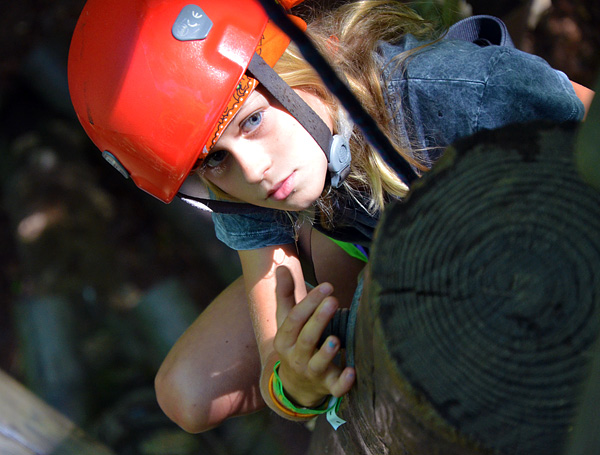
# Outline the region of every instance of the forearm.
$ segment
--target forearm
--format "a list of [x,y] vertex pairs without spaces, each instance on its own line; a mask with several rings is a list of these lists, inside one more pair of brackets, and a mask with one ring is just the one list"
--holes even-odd
[[307,292],[300,263],[295,254],[295,249],[293,245],[284,245],[277,247],[263,248],[261,253],[250,251],[240,251],[240,258],[244,272],[244,279],[249,309],[262,364],[264,365],[269,356],[274,352],[273,341],[278,329],[277,323],[276,276],[276,268],[283,266],[289,270],[294,283],[294,297],[298,301],[304,298]]
[[268,406],[275,412],[283,417],[290,419],[290,416],[283,413],[277,407],[271,398],[269,390],[269,383],[274,366],[279,359],[273,345],[273,341],[277,330],[277,319],[276,282],[275,271],[277,267],[284,266],[289,269],[295,284],[295,298],[300,300],[306,296],[306,289],[300,264],[295,254],[295,248],[290,245],[265,249],[261,253],[250,251],[240,253],[240,257],[244,271],[244,278],[249,307],[262,367],[260,382],[261,395]]
[[586,117],[590,107],[595,95],[595,92],[591,90],[586,87],[572,81],[571,82],[577,96],[583,104],[585,109],[585,115]]
[[[317,346],[318,340],[339,306],[336,298],[331,297],[334,288],[328,283],[322,283],[308,294],[300,265],[293,248],[266,248],[262,258],[254,253],[240,253],[251,314],[261,361],[260,392],[266,404],[282,417],[293,420],[304,420],[324,411],[320,408],[324,398],[329,395],[340,396],[347,392],[354,381],[354,370],[337,366],[334,361],[340,347],[339,339],[330,336],[322,347]],[[278,374],[274,376],[273,371],[276,361],[281,361]]]
[[275,350],[273,344],[273,337],[266,340],[263,338],[259,344],[260,348],[261,368],[262,368],[259,385],[262,398],[269,408],[280,416],[289,420],[300,421],[307,420],[307,417],[300,417],[291,415],[289,412],[285,412],[280,408],[275,401],[273,387],[271,383],[273,373],[275,365],[280,359],[278,354]]

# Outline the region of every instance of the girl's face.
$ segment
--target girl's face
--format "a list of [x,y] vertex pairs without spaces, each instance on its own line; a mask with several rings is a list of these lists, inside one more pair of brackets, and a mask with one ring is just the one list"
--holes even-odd
[[[242,201],[259,206],[290,211],[299,211],[309,208],[321,194],[324,188],[327,172],[327,161],[324,153],[309,133],[275,100],[259,87],[251,95],[227,127],[204,162],[203,177],[226,193]],[[323,103],[318,97],[298,90],[298,93],[325,122],[331,128],[332,122]]]

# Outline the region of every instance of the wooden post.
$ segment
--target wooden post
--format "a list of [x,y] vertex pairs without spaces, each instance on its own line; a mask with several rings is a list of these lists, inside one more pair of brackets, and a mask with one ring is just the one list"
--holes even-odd
[[8,455],[114,455],[114,452],[97,442],[92,440],[70,420],[49,406],[4,372],[0,371],[0,454]]
[[377,231],[356,323],[354,352],[358,382],[342,404],[339,415],[348,422],[334,432],[322,416],[318,419],[309,454],[405,454],[409,455],[460,454],[563,454],[579,403],[580,390],[589,372],[589,354],[600,329],[600,193],[584,183],[576,169],[573,156],[575,126],[535,125],[516,126],[475,136],[450,148],[433,172],[416,185],[407,202],[388,207]]

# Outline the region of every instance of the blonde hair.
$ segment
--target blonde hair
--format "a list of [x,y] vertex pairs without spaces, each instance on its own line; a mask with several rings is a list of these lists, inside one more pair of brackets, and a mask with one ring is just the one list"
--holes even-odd
[[[364,0],[350,3],[330,11],[318,12],[314,10],[306,32],[318,49],[347,84],[368,114],[373,118],[401,156],[415,168],[423,171],[427,169],[424,161],[419,158],[419,152],[406,144],[407,138],[402,137],[395,126],[390,108],[386,105],[384,91],[382,87],[383,68],[375,53],[379,41],[396,42],[407,33],[419,38],[432,38],[435,31],[431,23],[427,22],[408,6],[393,0]],[[390,197],[405,197],[409,189],[387,165],[376,151],[367,141],[358,128],[354,127],[350,137],[350,148],[352,156],[351,172],[342,185],[345,191],[332,190],[328,185],[316,203],[321,213],[320,223],[327,228],[334,228],[336,198],[351,197],[373,215],[383,209]],[[274,67],[279,76],[292,88],[309,92],[323,100],[334,122],[336,135],[341,123],[339,102],[326,87],[316,71],[303,57],[295,45],[291,44]],[[393,61],[399,65],[420,48],[398,55]],[[233,199],[205,179],[209,188],[219,197]],[[401,106],[393,106],[397,111]]]
[[[420,171],[427,169],[425,165],[401,136],[394,126],[392,114],[386,104],[382,79],[383,68],[375,53],[379,41],[395,42],[408,33],[420,38],[433,37],[434,28],[409,7],[396,1],[384,0],[365,0],[347,4],[335,10],[323,13],[308,24],[307,34],[355,95],[369,115],[374,119],[402,157]],[[360,203],[359,194],[367,195],[367,210],[373,214],[382,210],[389,196],[404,197],[408,191],[407,187],[385,163],[376,151],[366,140],[360,131],[355,126],[350,139],[352,158],[351,172],[344,184],[346,191]],[[320,97],[326,104],[335,123],[339,120],[339,103],[326,88],[316,71],[306,62],[295,45],[290,45],[274,68],[290,87],[310,92]],[[326,188],[318,203],[323,215],[321,221],[326,227],[332,227],[333,193],[330,188]],[[401,64],[412,52],[398,56],[397,63]]]

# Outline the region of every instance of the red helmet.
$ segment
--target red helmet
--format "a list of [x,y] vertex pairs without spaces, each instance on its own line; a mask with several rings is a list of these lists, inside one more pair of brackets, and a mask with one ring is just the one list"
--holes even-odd
[[[77,23],[70,48],[68,69],[70,93],[76,113],[86,132],[108,161],[127,176],[131,176],[137,186],[166,203],[174,198],[183,182],[202,159],[258,82],[245,73],[254,54],[258,54],[272,67],[288,46],[289,38],[269,21],[259,2],[252,0],[197,0],[192,4],[187,0],[88,0]],[[290,8],[302,0],[279,1],[284,8]]]

